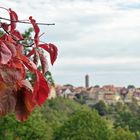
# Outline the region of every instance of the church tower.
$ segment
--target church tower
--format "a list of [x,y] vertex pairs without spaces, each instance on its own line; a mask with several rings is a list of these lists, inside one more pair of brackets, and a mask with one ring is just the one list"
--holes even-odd
[[85,87],[88,88],[89,86],[89,75],[85,75]]

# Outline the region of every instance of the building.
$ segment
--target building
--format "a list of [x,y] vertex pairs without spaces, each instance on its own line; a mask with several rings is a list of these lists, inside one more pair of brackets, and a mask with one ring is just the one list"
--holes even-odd
[[50,91],[48,99],[56,98],[56,92],[55,87],[51,86],[50,89]]
[[88,88],[89,86],[89,75],[86,75],[85,78],[85,87]]

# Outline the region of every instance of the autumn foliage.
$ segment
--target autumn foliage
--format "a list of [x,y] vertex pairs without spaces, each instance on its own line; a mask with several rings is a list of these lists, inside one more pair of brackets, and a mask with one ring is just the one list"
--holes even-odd
[[[0,116],[5,115],[11,112],[15,112],[16,116],[17,119],[21,121],[25,121],[31,113],[35,107],[36,105],[40,105],[43,104],[48,97],[49,91],[49,85],[44,76],[48,69],[48,65],[47,60],[43,54],[42,49],[48,52],[50,56],[51,64],[53,65],[57,57],[57,48],[54,44],[48,43],[40,44],[40,30],[38,25],[31,15],[29,18],[29,22],[32,24],[35,34],[33,39],[33,43],[29,46],[26,46],[22,43],[24,39],[21,33],[16,29],[16,25],[18,22],[18,16],[13,10],[9,9],[7,9],[8,12],[10,16],[10,23],[6,23],[2,22],[0,24],[0,28],[2,28],[3,29],[5,33],[0,38]],[[26,79],[27,71],[29,71],[35,75],[35,78],[33,84],[32,84]],[[42,65],[42,69],[41,71],[37,68],[37,64],[36,63],[40,58],[41,67]],[[25,56],[25,47],[29,47],[31,48],[29,53]]]

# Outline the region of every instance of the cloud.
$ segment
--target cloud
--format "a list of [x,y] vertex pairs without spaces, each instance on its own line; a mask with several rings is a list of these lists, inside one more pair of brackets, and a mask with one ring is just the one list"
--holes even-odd
[[[20,19],[27,19],[31,15],[37,19],[37,21],[42,22],[56,23],[56,25],[47,27],[45,26],[41,26],[41,31],[47,34],[40,39],[43,41],[54,42],[58,47],[59,51],[59,55],[56,64],[51,69],[57,82],[62,83],[68,82],[73,83],[79,85],[84,81],[80,78],[86,73],[92,73],[95,77],[96,81],[102,84],[109,83],[119,84],[121,85],[125,83],[131,82],[136,84],[140,83],[138,79],[138,74],[140,62],[139,54],[140,50],[139,46],[140,42],[139,38],[140,28],[140,0],[39,0],[41,1],[35,0],[25,1],[19,0],[14,1],[6,0],[1,0],[0,5],[6,7],[10,7],[18,13]],[[29,27],[22,24],[21,23],[18,27],[23,31]],[[9,16],[4,11],[0,9],[2,15]],[[97,76],[96,78],[95,73]]]
[[[116,57],[112,58],[114,57],[106,58],[107,57],[103,58],[96,58],[90,57],[92,58],[88,57],[90,58],[86,57],[84,58],[82,57],[78,58],[63,58],[59,60],[61,61],[58,61],[57,65],[60,66],[65,66],[67,67],[68,65],[72,65],[76,66],[74,65],[78,66],[76,65],[81,66],[82,64],[82,66],[101,65],[110,65],[123,64],[125,65],[130,64],[128,65],[133,64],[140,64],[140,57],[136,58],[132,57],[131,59],[131,57],[125,58],[118,57],[114,58]],[[62,62],[64,63],[61,63]]]

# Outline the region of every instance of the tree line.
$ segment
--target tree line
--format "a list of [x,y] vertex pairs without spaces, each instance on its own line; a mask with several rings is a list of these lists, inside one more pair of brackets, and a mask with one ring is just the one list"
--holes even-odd
[[[41,107],[36,108],[30,117],[27,121],[22,123],[18,122],[12,114],[7,116],[0,119],[0,140],[94,140],[140,140],[140,110],[138,104],[134,111],[131,107],[134,105],[124,104],[118,105],[106,105],[102,100],[93,107],[89,107],[85,105],[80,104],[75,101],[69,99],[65,99],[60,97],[58,98],[49,100]],[[135,104],[135,102],[132,103]],[[104,115],[103,113],[104,110]]]

